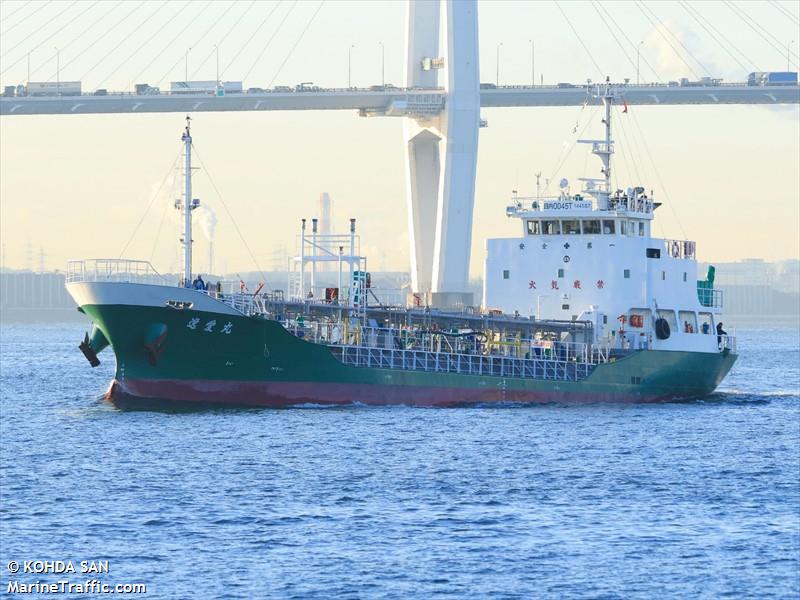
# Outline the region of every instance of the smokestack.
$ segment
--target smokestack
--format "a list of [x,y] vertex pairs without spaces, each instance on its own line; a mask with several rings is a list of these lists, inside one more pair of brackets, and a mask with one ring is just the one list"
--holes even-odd
[[320,194],[319,203],[319,210],[320,224],[319,233],[326,235],[331,233],[331,199],[329,193],[324,192]]

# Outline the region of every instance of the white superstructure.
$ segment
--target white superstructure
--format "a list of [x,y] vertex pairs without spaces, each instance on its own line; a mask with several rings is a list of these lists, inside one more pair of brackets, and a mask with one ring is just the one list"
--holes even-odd
[[716,325],[721,322],[722,293],[713,289],[713,269],[709,277],[698,280],[695,242],[686,240],[671,240],[651,237],[651,227],[655,211],[660,205],[642,185],[614,190],[611,185],[611,159],[615,150],[611,132],[611,105],[614,99],[612,87],[607,84],[603,90],[605,139],[578,141],[592,145],[592,151],[603,162],[602,179],[586,178],[581,193],[571,194],[565,179],[558,197],[515,197],[507,210],[508,217],[519,219],[521,237],[486,240],[483,305],[485,310],[496,310],[544,319],[593,322],[597,342],[604,341],[617,348],[677,350],[719,352]]

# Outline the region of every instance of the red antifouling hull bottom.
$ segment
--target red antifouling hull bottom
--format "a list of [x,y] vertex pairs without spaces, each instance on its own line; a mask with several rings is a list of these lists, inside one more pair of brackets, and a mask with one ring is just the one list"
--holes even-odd
[[129,380],[123,382],[113,381],[105,397],[122,409],[132,408],[220,406],[284,408],[303,405],[340,406],[352,405],[389,406],[449,407],[482,404],[543,404],[550,403],[579,404],[605,402],[655,402],[665,399],[655,396],[594,392],[526,391],[478,388],[465,388],[422,386],[377,385],[344,383],[231,381],[201,380]]

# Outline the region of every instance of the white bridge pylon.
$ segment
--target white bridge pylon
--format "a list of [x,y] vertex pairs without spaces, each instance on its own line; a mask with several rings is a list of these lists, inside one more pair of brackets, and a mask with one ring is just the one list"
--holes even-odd
[[[431,293],[433,305],[471,304],[468,286],[480,114],[477,5],[475,0],[408,0],[407,5],[407,50],[405,70],[406,88],[437,88],[439,71],[443,71],[444,102],[435,110],[415,110],[410,106],[404,118],[404,124],[411,274],[413,292]],[[441,25],[446,47],[441,55],[439,46]]]

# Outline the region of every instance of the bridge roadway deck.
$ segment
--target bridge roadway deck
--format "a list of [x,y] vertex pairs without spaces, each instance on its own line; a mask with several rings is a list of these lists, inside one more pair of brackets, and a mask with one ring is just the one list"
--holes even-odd
[[[0,98],[0,115],[159,113],[174,112],[289,110],[359,110],[366,114],[382,114],[393,107],[408,105],[435,107],[444,103],[442,89],[426,89],[374,91],[359,90],[325,90],[310,92],[286,92],[232,93],[222,97],[200,94],[173,94],[145,95],[121,94],[50,97],[41,96]],[[728,84],[708,87],[622,86],[618,89],[629,105],[800,104],[800,86],[766,87]],[[481,106],[489,107],[579,106],[588,100],[586,90],[580,87],[572,88],[511,86],[481,90]],[[588,96],[589,104],[599,102]]]

